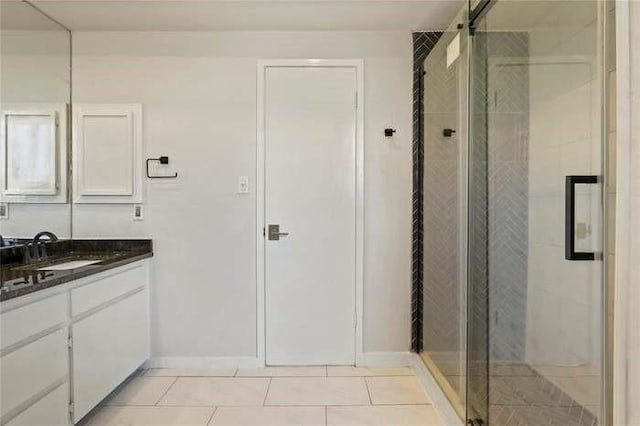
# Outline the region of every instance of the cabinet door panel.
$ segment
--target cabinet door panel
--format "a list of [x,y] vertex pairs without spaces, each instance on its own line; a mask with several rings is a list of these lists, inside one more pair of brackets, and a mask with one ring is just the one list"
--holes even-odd
[[68,408],[69,404],[69,386],[67,382],[57,388],[38,401],[33,405],[7,423],[7,426],[35,426],[39,425],[56,426],[70,425]]
[[60,294],[5,312],[0,315],[0,321],[1,331],[0,348],[3,349],[57,325],[64,323],[67,318],[67,295]]
[[74,181],[74,198],[76,203],[138,203],[142,201],[142,106],[138,104],[76,104],[74,108],[74,134],[73,157],[75,174]]
[[139,265],[135,267],[98,280],[92,283],[76,288],[71,291],[71,297],[72,315],[76,316],[109,301],[136,289],[144,286],[146,282],[146,267]]
[[68,378],[68,361],[67,328],[52,333],[14,351],[0,358],[1,386],[0,410],[3,415],[63,379]]
[[83,117],[83,131],[86,138],[85,145],[83,195],[132,195],[133,187],[133,147],[131,141],[131,115],[127,114],[120,115],[98,116],[87,115]]
[[127,298],[75,323],[72,328],[73,337],[74,421],[78,421],[94,407],[142,364],[148,359],[148,330],[147,291],[140,291]]
[[4,202],[15,203],[58,203],[67,203],[67,104],[33,102],[7,103],[3,102],[0,117],[0,161],[3,173],[0,173],[0,190]]

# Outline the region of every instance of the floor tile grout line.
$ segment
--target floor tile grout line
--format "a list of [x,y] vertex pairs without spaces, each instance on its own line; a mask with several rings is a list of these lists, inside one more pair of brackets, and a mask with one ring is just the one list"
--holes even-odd
[[[311,404],[306,403],[304,404],[295,404],[290,403],[286,404],[271,404],[265,407],[285,407],[296,408],[305,407],[309,408],[314,407],[323,407],[327,403]],[[368,404],[332,404],[328,406],[335,407],[368,407],[372,405]]]
[[179,377],[175,377],[171,384],[170,384],[160,397],[156,402],[154,405],[155,406],[159,406],[160,401],[164,398],[169,391],[177,381]]
[[365,376],[364,381],[368,396],[370,405],[373,406],[372,398],[371,397],[371,393],[368,384],[367,378]]
[[267,385],[267,390],[264,397],[262,406],[265,407],[266,407],[266,403],[268,396],[271,384],[273,380],[273,377],[270,377],[269,380],[268,387]]
[[[387,378],[392,377],[418,377],[416,376],[412,374],[413,375],[329,375],[326,377],[345,378],[370,378],[383,377]],[[315,377],[319,377],[321,376],[317,376]]]
[[161,375],[147,375],[142,377],[164,378],[236,378],[235,376],[229,375],[188,375],[184,376],[170,375],[163,376]]
[[328,408],[325,404],[324,408],[324,412],[325,426],[328,426],[328,416],[327,411],[328,413]]
[[[433,404],[427,403],[385,403],[371,404],[368,403],[364,404],[331,404],[327,405],[323,404],[276,404],[263,407],[293,407],[297,408],[304,407],[308,408],[325,406],[330,407],[352,407],[403,406],[433,406]],[[101,405],[100,408],[111,407],[117,407],[160,408],[215,408],[230,407],[234,408],[251,407],[262,407],[262,405],[208,405],[192,405],[188,404],[164,405],[118,404],[110,404],[108,405]],[[537,407],[558,408],[569,408],[559,406],[555,407],[551,406],[539,406]],[[491,404],[493,405],[503,407],[508,407],[514,405],[509,405]],[[522,405],[517,407],[529,406],[527,405]]]
[[128,406],[121,405],[117,405],[117,407],[138,407],[159,408],[207,408],[230,407],[249,407],[252,405],[221,405],[219,406],[210,404],[206,405],[181,404],[180,404],[168,404],[164,405],[156,405],[158,406],[152,405],[126,405]]
[[212,421],[218,409],[217,405],[216,407],[213,408],[213,411],[207,423],[206,422],[206,426],[210,426],[212,425]]
[[[351,378],[355,379],[364,378],[381,378],[404,377],[418,377],[414,375],[327,375],[329,376],[321,375],[250,375],[237,375],[235,376],[179,376],[182,377],[205,377],[218,378],[287,378],[291,379],[302,378]],[[154,377],[174,377],[172,376],[151,376]]]
[[433,404],[429,403],[416,403],[410,402],[412,403],[380,403],[372,404],[372,407],[378,407],[397,406],[430,406],[435,407]]

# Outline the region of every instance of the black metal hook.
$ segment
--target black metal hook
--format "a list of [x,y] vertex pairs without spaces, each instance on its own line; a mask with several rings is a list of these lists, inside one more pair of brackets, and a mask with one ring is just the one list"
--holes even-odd
[[164,165],[169,164],[169,157],[167,156],[162,156],[158,158],[150,158],[146,159],[146,172],[147,178],[151,179],[166,178],[172,179],[173,178],[177,178],[178,174],[177,171],[174,175],[154,176],[150,175],[149,172],[149,162],[152,161],[158,161],[159,163]]

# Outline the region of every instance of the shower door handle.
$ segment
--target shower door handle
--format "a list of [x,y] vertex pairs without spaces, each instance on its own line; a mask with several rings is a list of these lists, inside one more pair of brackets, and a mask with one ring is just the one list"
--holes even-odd
[[599,179],[597,175],[574,175],[572,176],[566,176],[565,189],[565,259],[573,261],[592,261],[596,259],[596,252],[575,252],[575,190],[576,184],[597,184]]

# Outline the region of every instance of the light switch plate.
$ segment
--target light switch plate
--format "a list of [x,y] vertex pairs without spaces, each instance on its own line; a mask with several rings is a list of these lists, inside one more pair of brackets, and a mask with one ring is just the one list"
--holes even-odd
[[249,193],[249,180],[248,176],[239,176],[238,181],[238,194],[245,194]]
[[144,215],[143,206],[139,204],[134,204],[133,207],[133,220],[139,221],[144,220]]
[[7,203],[0,203],[0,219],[9,219],[9,204]]

